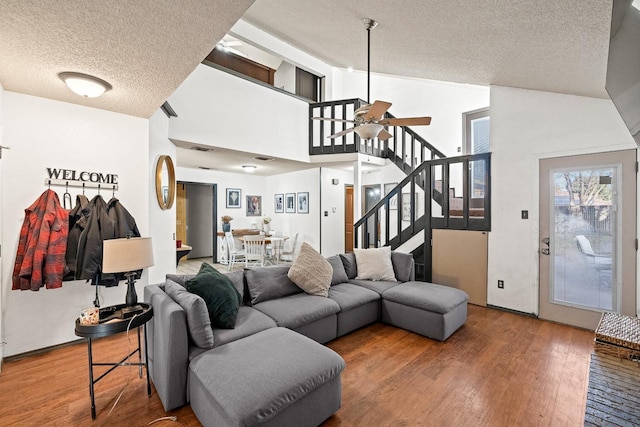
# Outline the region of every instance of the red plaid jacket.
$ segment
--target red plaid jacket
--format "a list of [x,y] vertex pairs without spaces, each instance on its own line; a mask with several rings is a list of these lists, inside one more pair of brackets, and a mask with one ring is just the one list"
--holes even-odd
[[48,188],[25,212],[25,218],[21,229],[18,248],[13,272],[12,289],[29,290],[38,291],[44,284],[48,289],[61,287],[66,265],[65,258],[66,245],[68,234],[69,219],[68,212],[61,206],[57,194]]

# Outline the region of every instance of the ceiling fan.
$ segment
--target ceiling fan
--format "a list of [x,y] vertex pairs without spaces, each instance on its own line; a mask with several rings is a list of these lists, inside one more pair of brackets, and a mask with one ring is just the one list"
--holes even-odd
[[377,100],[372,104],[370,104],[370,31],[379,24],[374,20],[365,18],[363,20],[367,33],[367,104],[359,108],[354,111],[354,119],[350,120],[320,117],[314,117],[311,119],[349,123],[353,123],[354,127],[343,130],[327,137],[328,138],[337,138],[354,131],[361,139],[370,139],[377,138],[381,140],[386,140],[394,136],[384,129],[385,126],[408,126],[429,125],[432,117],[395,118],[384,118],[384,115],[392,104],[388,102]]

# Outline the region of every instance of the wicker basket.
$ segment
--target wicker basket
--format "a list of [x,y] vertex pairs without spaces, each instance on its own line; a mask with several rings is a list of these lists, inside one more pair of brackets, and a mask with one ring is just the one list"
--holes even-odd
[[595,350],[601,353],[621,358],[632,360],[640,360],[640,319],[615,313],[603,313],[601,320],[595,332]]

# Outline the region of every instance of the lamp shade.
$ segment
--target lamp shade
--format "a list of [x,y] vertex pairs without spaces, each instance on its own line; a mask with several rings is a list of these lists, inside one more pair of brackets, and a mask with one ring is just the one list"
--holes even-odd
[[106,240],[103,243],[103,256],[102,271],[105,273],[125,273],[134,271],[154,265],[152,242],[151,237],[137,237],[133,238],[126,238]]
[[355,128],[355,132],[360,136],[360,138],[368,140],[369,139],[373,139],[377,137],[380,132],[383,128],[383,126],[379,124],[373,123],[365,123]]

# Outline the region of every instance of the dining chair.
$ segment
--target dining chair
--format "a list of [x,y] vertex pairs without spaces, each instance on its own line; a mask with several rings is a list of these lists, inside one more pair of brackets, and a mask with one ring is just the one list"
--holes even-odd
[[229,261],[228,250],[227,240],[225,235],[223,235],[220,240],[219,246],[218,259],[220,264],[228,265]]
[[297,253],[298,247],[299,233],[295,233],[294,238],[289,242],[291,242],[288,247],[284,247],[280,255],[280,262],[293,262]]
[[244,237],[245,267],[249,267],[251,263],[254,266],[264,266],[265,250],[265,235],[248,235]]
[[284,238],[280,237],[271,237],[270,240],[271,241],[269,253],[268,260],[271,264],[276,265],[281,262],[281,258],[282,252],[284,248]]
[[234,265],[236,261],[244,261],[246,258],[246,252],[242,249],[236,249],[235,244],[235,240],[231,231],[225,233],[225,237],[227,249],[228,257],[227,262],[228,260],[228,270],[232,270]]

